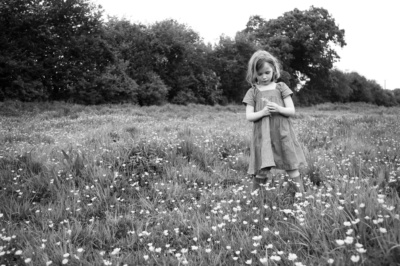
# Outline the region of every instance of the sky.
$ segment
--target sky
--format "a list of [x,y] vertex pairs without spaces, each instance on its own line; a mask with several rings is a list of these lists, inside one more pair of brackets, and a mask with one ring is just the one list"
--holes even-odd
[[363,1],[355,0],[281,0],[274,1],[268,0],[199,0],[195,1],[191,0],[92,0],[93,3],[101,5],[105,11],[104,15],[111,15],[127,19],[133,22],[139,22],[143,24],[149,24],[166,19],[174,19],[186,25],[198,33],[206,43],[217,43],[222,34],[227,36],[234,37],[237,31],[243,30],[250,17],[258,14],[266,20],[274,19],[293,9],[306,10],[312,6],[325,8],[331,14],[339,28],[345,30],[345,40],[347,45],[342,48],[337,46],[336,50],[341,59],[333,65],[344,72],[355,71],[369,79],[374,80],[384,88],[389,89],[400,88],[400,36],[399,31],[400,25],[398,17],[399,4],[398,0]]

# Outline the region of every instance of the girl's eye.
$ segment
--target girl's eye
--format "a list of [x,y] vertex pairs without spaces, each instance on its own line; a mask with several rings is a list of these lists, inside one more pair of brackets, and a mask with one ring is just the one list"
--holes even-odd
[[270,73],[271,72],[267,72],[263,73],[258,73],[259,77],[260,76],[264,74],[269,75]]

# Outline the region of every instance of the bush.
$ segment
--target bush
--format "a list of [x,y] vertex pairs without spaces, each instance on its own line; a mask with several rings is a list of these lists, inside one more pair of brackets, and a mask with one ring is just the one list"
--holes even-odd
[[177,95],[173,98],[171,102],[174,104],[182,105],[186,105],[189,103],[197,103],[198,100],[192,91],[179,91]]
[[157,74],[153,73],[151,73],[147,76],[149,77],[149,81],[139,86],[137,98],[138,98],[138,102],[141,106],[146,105],[144,106],[155,105],[161,105],[167,102],[168,88]]

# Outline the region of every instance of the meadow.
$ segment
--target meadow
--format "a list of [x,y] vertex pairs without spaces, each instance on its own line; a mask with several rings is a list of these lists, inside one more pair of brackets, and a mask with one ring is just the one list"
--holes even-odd
[[245,121],[244,106],[206,106],[196,105],[180,106],[172,105],[141,107],[130,105],[109,105],[87,106],[64,103],[25,103],[8,101],[0,104],[0,265],[319,265],[400,265],[400,259],[400,155],[400,108],[388,108],[360,103],[352,104],[325,104],[304,108],[297,108],[293,123],[299,139],[305,150],[308,167],[301,170],[309,191],[305,195],[297,194],[292,202],[283,199],[287,183],[279,184],[285,173],[276,171],[261,192],[251,193],[251,178],[246,174],[249,157],[251,123]]

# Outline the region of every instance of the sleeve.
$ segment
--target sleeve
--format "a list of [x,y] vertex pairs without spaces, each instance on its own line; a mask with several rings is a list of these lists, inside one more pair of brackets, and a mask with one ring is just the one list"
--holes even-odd
[[285,98],[292,95],[293,93],[293,92],[285,83],[281,82],[279,88],[279,89],[281,93],[282,99],[286,99]]
[[255,96],[254,89],[252,88],[250,88],[247,92],[242,101],[243,104],[248,105],[255,106]]

